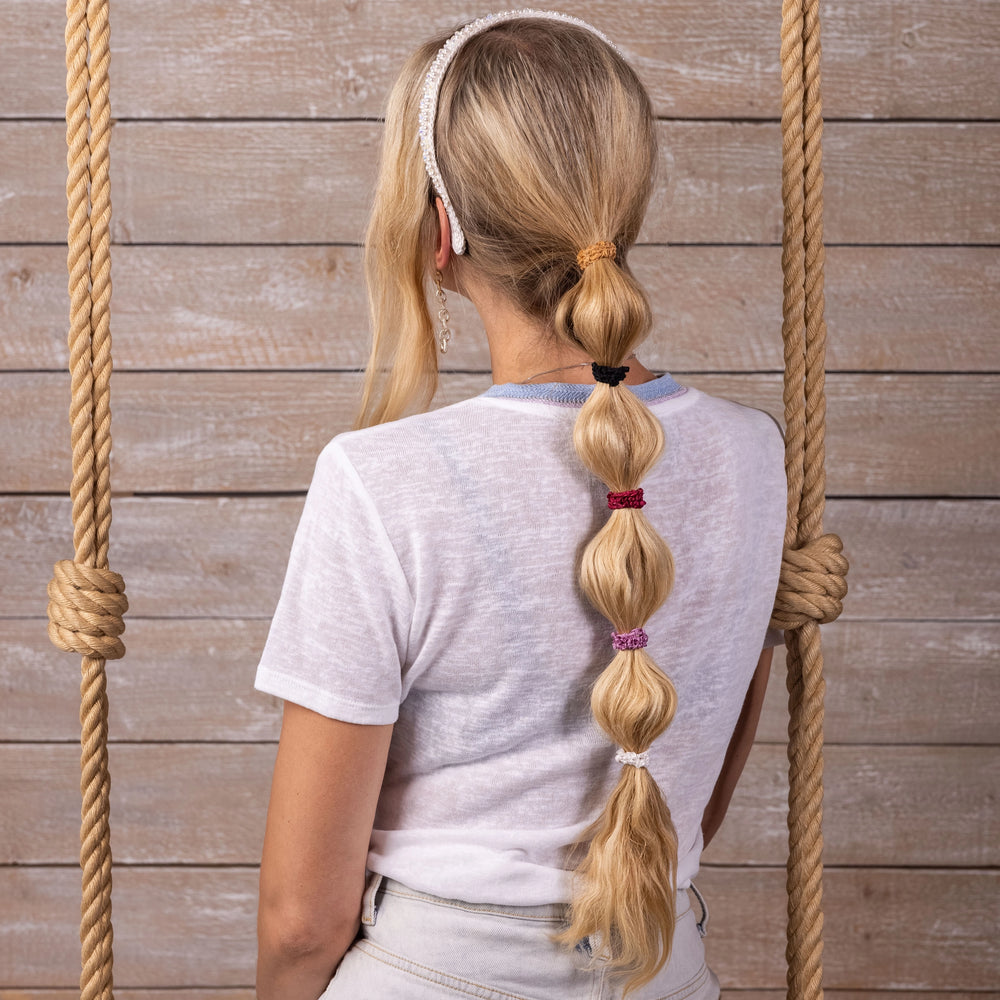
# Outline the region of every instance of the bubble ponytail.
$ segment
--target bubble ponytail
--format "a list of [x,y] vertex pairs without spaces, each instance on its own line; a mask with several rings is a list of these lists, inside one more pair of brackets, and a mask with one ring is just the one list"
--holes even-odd
[[[609,966],[630,974],[625,987],[630,990],[650,981],[668,960],[675,921],[677,837],[666,801],[647,767],[624,762],[617,784],[589,833],[589,847],[577,870],[569,926],[559,937],[567,945],[588,936]],[[674,578],[671,552],[638,505],[612,509],[607,521],[587,545],[580,564],[580,585],[590,601],[620,635],[642,628],[668,595]],[[599,382],[582,408],[574,426],[574,445],[585,466],[615,493],[637,490],[662,453],[664,440],[661,424],[630,389]],[[580,345],[603,366],[619,366],[649,329],[649,310],[646,297],[631,275],[610,259],[598,259],[585,268],[578,284],[565,295],[557,311],[558,320]],[[670,724],[676,711],[676,690],[644,646],[618,649],[594,685],[591,702],[594,719],[625,754],[643,755]]]

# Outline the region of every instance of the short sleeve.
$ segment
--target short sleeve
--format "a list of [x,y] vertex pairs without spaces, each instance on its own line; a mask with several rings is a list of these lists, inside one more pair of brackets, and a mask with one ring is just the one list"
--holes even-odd
[[412,609],[409,587],[381,519],[354,467],[334,438],[318,457],[291,550],[285,579],[256,674],[255,688],[301,705],[326,716],[357,724],[388,724],[397,720]]

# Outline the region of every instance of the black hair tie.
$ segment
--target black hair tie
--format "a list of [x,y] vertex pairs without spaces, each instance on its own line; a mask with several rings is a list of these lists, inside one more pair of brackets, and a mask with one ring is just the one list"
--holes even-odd
[[628,366],[613,367],[601,365],[596,362],[592,364],[592,370],[595,381],[607,384],[612,387],[616,386],[625,379],[626,374],[630,371]]

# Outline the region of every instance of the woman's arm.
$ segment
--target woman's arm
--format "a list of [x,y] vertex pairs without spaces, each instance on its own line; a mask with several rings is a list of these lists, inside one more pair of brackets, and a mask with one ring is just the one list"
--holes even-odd
[[257,982],[257,1000],[318,1000],[358,931],[368,848],[393,726],[354,725],[328,718],[286,701],[268,811],[260,875]]
[[702,819],[703,840],[706,847],[721,826],[737,783],[742,772],[751,748],[757,728],[769,675],[774,648],[763,649],[748,689],[742,710],[728,748],[722,769]]

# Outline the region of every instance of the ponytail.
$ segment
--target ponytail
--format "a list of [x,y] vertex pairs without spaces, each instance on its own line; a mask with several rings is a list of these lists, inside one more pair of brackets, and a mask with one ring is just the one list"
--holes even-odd
[[[677,835],[667,805],[642,756],[672,722],[676,707],[676,689],[642,646],[616,640],[614,656],[594,685],[591,703],[595,720],[621,750],[617,758],[624,761],[619,779],[599,818],[588,832],[590,847],[577,869],[569,926],[558,938],[567,945],[589,936],[597,946],[597,954],[613,968],[629,973],[626,992],[651,980],[669,959],[676,914]],[[585,549],[580,570],[580,585],[594,607],[609,620],[617,636],[641,629],[666,598],[674,581],[671,551],[638,506],[616,507]],[[664,442],[661,424],[638,397],[625,387],[598,382],[575,422],[574,445],[585,466],[614,492],[635,491],[661,455]],[[601,365],[620,366],[650,326],[648,301],[627,269],[602,258],[585,267],[580,281],[564,296],[557,311],[557,326]]]

